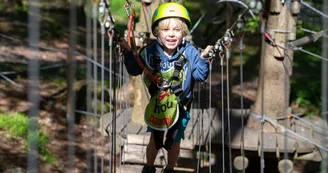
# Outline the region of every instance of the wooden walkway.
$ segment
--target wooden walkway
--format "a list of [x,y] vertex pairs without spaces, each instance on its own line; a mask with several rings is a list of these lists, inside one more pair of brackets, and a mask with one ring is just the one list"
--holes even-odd
[[[211,139],[212,145],[212,156],[211,165],[215,168],[214,164],[222,162],[221,150],[222,146],[221,142],[222,136],[221,110],[215,109],[208,109],[204,110],[198,109],[192,109],[191,112],[192,117],[185,132],[185,139],[181,144],[181,151],[177,166],[176,168],[177,172],[196,172],[197,168],[197,162],[199,145],[203,149],[207,147],[209,139]],[[141,172],[142,167],[146,162],[146,146],[148,143],[150,134],[146,132],[146,125],[132,122],[130,117],[132,108],[117,113],[118,117],[116,120],[117,133],[122,137],[124,142],[119,144],[123,149],[121,165],[118,169],[121,173],[136,173]],[[290,153],[298,152],[299,153],[309,153],[317,149],[315,146],[298,138],[293,135],[288,134],[287,148],[283,147],[286,136],[282,133],[265,133],[264,151],[274,153],[284,152],[285,148]],[[248,118],[241,114],[241,110],[231,110],[230,116],[231,118],[231,147],[237,151],[232,158],[236,156],[240,155],[240,145],[242,131],[241,130],[241,118]],[[314,131],[314,128],[307,125],[300,121],[295,120],[291,122],[291,130],[296,132],[301,135],[320,144],[322,140],[327,138],[327,131],[323,132]],[[250,151],[258,152],[259,148],[260,131],[250,128],[244,127],[244,136],[245,142],[244,144],[245,150]],[[155,164],[159,173],[165,166],[167,161],[165,149],[161,149],[156,159]],[[200,152],[203,154],[200,165],[201,172],[207,172],[209,164],[208,157],[208,153]],[[305,117],[305,120],[322,127],[328,129],[326,124],[320,123],[320,119],[313,117],[311,118]],[[211,137],[209,134],[209,128],[211,123],[213,123],[211,131]],[[228,143],[227,133],[225,134],[226,138],[225,140],[226,148]],[[227,123],[225,119],[225,131],[227,132]],[[104,122],[108,122],[108,116],[104,118]],[[212,169],[213,173],[223,171],[216,171]],[[223,170],[217,167],[216,170]],[[128,122],[127,126],[123,122]],[[249,115],[246,110],[246,115]],[[224,117],[227,117],[226,112]],[[230,159],[225,156],[225,159]]]

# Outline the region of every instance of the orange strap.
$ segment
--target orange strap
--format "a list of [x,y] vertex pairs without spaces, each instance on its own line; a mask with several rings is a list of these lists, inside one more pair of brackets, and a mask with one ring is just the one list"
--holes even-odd
[[[137,48],[135,41],[134,30],[134,24],[135,12],[134,7],[131,7],[129,3],[127,3],[123,6],[127,9],[129,5],[131,8],[131,12],[128,17],[128,30],[127,37],[128,45],[133,49],[133,53],[136,58],[136,60],[138,64],[149,78],[156,84],[160,83],[160,78],[159,76],[155,76],[150,73],[145,67],[139,56]],[[131,43],[131,38],[132,40],[132,46]]]

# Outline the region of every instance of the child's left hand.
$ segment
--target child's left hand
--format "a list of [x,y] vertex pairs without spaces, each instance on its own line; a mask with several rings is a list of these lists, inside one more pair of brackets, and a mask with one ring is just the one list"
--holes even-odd
[[207,59],[211,58],[210,53],[211,49],[212,51],[214,47],[211,45],[209,45],[202,51],[201,56],[202,58],[206,58]]

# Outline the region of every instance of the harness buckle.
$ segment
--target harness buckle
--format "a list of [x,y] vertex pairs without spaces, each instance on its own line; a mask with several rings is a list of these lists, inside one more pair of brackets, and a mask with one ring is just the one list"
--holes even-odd
[[157,84],[157,87],[162,90],[168,89],[171,85],[172,84],[168,81],[162,78],[161,77],[161,82]]
[[180,86],[180,82],[175,82],[177,83],[171,84],[171,88],[173,92],[176,96],[180,95],[183,91],[182,87]]

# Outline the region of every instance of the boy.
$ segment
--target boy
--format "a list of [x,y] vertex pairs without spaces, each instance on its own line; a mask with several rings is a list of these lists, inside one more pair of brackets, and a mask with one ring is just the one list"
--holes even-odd
[[[214,46],[207,46],[205,50],[200,54],[196,48],[189,43],[185,42],[184,37],[188,34],[191,23],[189,14],[185,7],[180,4],[172,2],[168,2],[160,5],[156,10],[152,19],[152,31],[154,36],[157,37],[157,42],[151,44],[140,50],[138,56],[135,56],[125,41],[121,39],[121,45],[125,51],[124,53],[125,59],[125,65],[129,74],[134,76],[142,74],[145,83],[151,96],[151,99],[145,111],[145,121],[148,126],[147,132],[151,132],[151,137],[146,151],[147,163],[143,168],[142,173],[155,173],[156,171],[154,164],[158,150],[163,147],[168,151],[168,163],[165,169],[164,173],[172,173],[179,155],[181,139],[184,139],[184,131],[190,118],[189,111],[193,93],[193,87],[195,80],[200,81],[205,81],[208,75],[209,69],[209,52]],[[166,131],[166,139],[163,145],[164,133]]]

